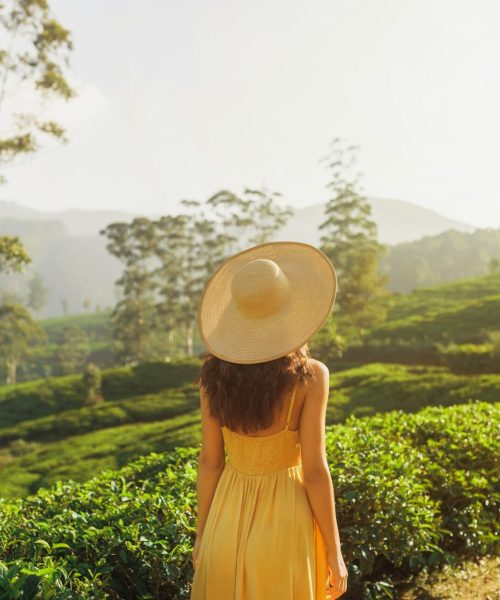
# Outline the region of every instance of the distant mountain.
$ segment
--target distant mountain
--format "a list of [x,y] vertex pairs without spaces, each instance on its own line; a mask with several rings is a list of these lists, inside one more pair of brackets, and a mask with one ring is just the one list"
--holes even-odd
[[8,219],[38,221],[57,221],[61,223],[69,236],[87,236],[96,234],[109,223],[120,221],[129,221],[140,214],[135,214],[122,211],[104,210],[72,209],[50,212],[24,206],[15,202],[11,202],[0,200],[0,226],[1,220]]
[[59,221],[43,220],[36,220],[0,219],[0,234],[19,236],[33,261],[22,273],[0,274],[0,292],[7,290],[16,294],[22,298],[26,298],[27,284],[34,271],[38,271],[49,290],[47,304],[38,316],[44,317],[59,316],[63,314],[62,302],[66,300],[69,313],[76,314],[84,312],[83,305],[84,300],[89,299],[94,309],[97,303],[103,308],[113,306],[115,302],[114,283],[120,275],[121,267],[120,262],[106,250],[106,239],[100,235],[74,236],[68,235],[65,225]]
[[[377,223],[379,240],[385,244],[394,244],[416,240],[424,236],[429,236],[438,234],[449,229],[465,232],[473,232],[476,228],[468,224],[449,219],[435,211],[406,201],[371,197],[367,199],[371,203],[373,220]],[[280,240],[295,240],[318,245],[321,233],[317,228],[324,219],[324,204],[321,203],[298,209],[285,227],[275,237]]]
[[[368,199],[372,207],[372,215],[378,227],[379,239],[382,243],[391,244],[416,240],[424,236],[435,235],[449,229],[467,232],[473,232],[476,228],[468,224],[449,219],[435,211],[410,202],[400,200],[370,197]],[[144,216],[139,212],[135,213],[107,210],[72,209],[54,212],[42,211],[15,203],[0,200],[0,220],[8,218],[25,220],[58,221],[63,224],[68,235],[73,236],[85,236],[94,235],[109,223],[119,221],[129,221],[138,216]],[[324,203],[319,203],[295,210],[295,214],[274,238],[282,240],[295,240],[318,245],[320,236],[317,228],[324,218]],[[160,215],[147,215],[154,219]]]
[[[98,303],[102,308],[114,306],[116,299],[114,283],[120,276],[122,264],[106,251],[106,239],[97,232],[111,222],[130,221],[140,214],[103,210],[68,210],[56,212],[44,212],[12,202],[0,201],[0,234],[19,235],[34,262],[23,274],[0,275],[0,292],[6,290],[25,297],[30,273],[37,270],[50,290],[48,302],[39,317],[61,316],[63,301],[67,304],[69,312],[74,314],[83,313],[83,302],[88,298],[93,308]],[[374,219],[378,225],[379,239],[386,244],[394,244],[404,240],[406,245],[392,247],[385,264],[391,275],[393,290],[405,291],[415,286],[448,281],[455,278],[484,273],[490,256],[499,256],[495,234],[482,237],[480,229],[475,237],[470,234],[476,229],[469,225],[453,221],[433,211],[408,202],[370,197]],[[273,237],[277,240],[296,240],[319,246],[321,232],[317,229],[323,218],[323,203],[297,210],[286,226]],[[429,237],[453,228],[456,243],[445,243],[441,237],[434,244]],[[428,241],[417,242],[423,236]]]
[[478,229],[471,233],[465,233],[454,230],[449,230],[434,236],[426,236],[416,241],[394,245],[389,247],[387,255],[383,258],[381,268],[390,275],[390,289],[404,293],[410,292],[415,288],[434,286],[458,280],[467,277],[479,276],[488,273],[491,258],[500,259],[500,229]]

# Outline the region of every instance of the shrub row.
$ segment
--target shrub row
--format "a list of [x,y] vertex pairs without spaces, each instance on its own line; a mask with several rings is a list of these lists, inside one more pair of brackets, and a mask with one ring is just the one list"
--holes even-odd
[[[491,343],[471,344],[457,344],[453,343],[446,345],[436,342],[422,342],[410,340],[405,342],[396,342],[388,340],[375,342],[350,347],[343,353],[342,360],[361,363],[382,362],[414,365],[443,366],[448,368],[453,374],[471,374],[500,373],[500,352]],[[331,368],[335,369],[335,362],[332,362]]]
[[[460,406],[444,408],[432,407],[411,415],[398,411],[366,419],[350,417],[345,424],[327,427],[327,456],[335,488],[337,514],[350,583],[349,598],[376,598],[391,595],[391,576],[398,570],[408,573],[458,556],[474,556],[498,551],[499,465],[498,428],[500,424],[500,403],[470,402]],[[22,500],[0,503],[0,590],[6,598],[111,599],[188,599],[193,573],[191,559],[196,513],[196,463],[198,446],[143,457],[120,471],[107,471],[85,483],[66,482]]]
[[[104,468],[119,468],[129,461],[152,451],[162,452],[177,446],[190,446],[197,443],[201,434],[199,420],[199,395],[196,386],[189,384],[157,393],[104,403],[91,408],[87,407],[59,412],[49,416],[26,420],[12,427],[0,428],[0,462],[6,465],[0,469],[0,496],[9,497],[24,496],[59,479],[71,478],[81,482]],[[383,364],[379,363],[338,371],[332,370],[330,400],[327,410],[327,424],[344,423],[348,415],[363,417],[398,409],[410,413],[432,405],[447,406],[466,402],[472,398],[489,402],[499,399],[500,375],[486,375],[471,377],[454,375],[444,368]]]
[[[3,427],[10,426],[30,418],[42,417],[69,409],[82,407],[85,397],[85,391],[81,375],[68,375],[56,378],[47,378],[0,388],[0,421]],[[197,358],[174,361],[176,363],[143,363],[133,367],[122,367],[105,370],[102,374],[102,392],[105,400],[114,401],[151,393],[193,382],[202,363]]]
[[500,373],[500,352],[495,348],[493,344],[452,344],[440,349],[440,356],[442,364],[446,365],[452,372],[463,374]]

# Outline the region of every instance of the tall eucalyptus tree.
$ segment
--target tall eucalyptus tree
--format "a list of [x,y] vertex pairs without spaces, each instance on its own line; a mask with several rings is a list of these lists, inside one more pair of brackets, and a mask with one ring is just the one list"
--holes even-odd
[[154,264],[156,241],[156,227],[152,220],[142,217],[133,220],[130,224],[121,222],[111,224],[99,232],[108,237],[107,249],[124,264],[122,276],[115,282],[120,294],[120,298],[112,313],[112,326],[119,356],[127,363],[147,360],[154,357],[155,314],[156,301],[155,296],[157,284],[153,276],[152,264]]
[[368,201],[363,195],[359,184],[360,174],[354,171],[356,160],[357,147],[352,145],[347,146],[342,139],[336,138],[331,145],[329,154],[325,160],[331,176],[327,186],[332,195],[325,205],[325,219],[318,228],[323,232],[320,238],[320,248],[333,261],[338,277],[338,290],[336,308],[351,326],[357,329],[368,326],[383,318],[385,313],[377,301],[386,293],[384,287],[387,282],[387,276],[379,272],[380,260],[385,250],[384,246],[377,241],[377,227],[371,216],[371,207]]

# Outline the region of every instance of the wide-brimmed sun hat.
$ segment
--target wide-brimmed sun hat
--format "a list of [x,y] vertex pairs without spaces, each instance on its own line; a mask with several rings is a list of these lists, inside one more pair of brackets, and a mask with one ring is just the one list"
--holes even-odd
[[318,331],[328,318],[334,305],[337,288],[336,272],[330,259],[316,247],[306,243],[293,241],[277,241],[260,244],[241,251],[226,259],[217,269],[207,282],[200,301],[197,318],[200,337],[209,352],[226,361],[242,364],[259,363],[279,358],[301,347]]

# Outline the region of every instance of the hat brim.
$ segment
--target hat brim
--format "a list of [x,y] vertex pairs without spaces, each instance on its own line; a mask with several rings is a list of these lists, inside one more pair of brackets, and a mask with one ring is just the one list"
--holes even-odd
[[[199,306],[197,319],[200,336],[204,344],[211,353],[226,361],[243,364],[259,363],[279,358],[301,347],[318,331],[328,318],[335,302],[337,287],[336,272],[329,258],[316,247],[302,242],[276,241],[257,245],[231,256],[219,267],[206,284]],[[245,263],[256,258],[265,258],[275,261],[291,281],[291,289],[287,301],[280,309],[266,317],[258,319],[248,318],[237,307],[232,298],[231,291],[231,279]]]

